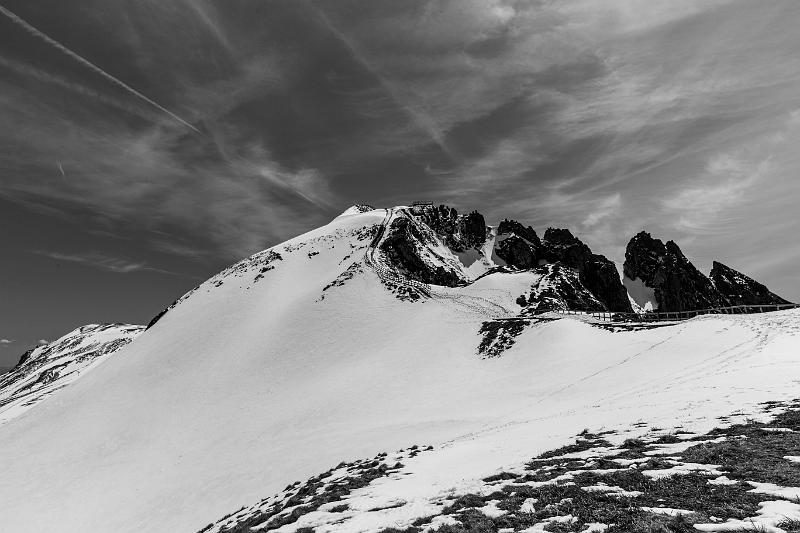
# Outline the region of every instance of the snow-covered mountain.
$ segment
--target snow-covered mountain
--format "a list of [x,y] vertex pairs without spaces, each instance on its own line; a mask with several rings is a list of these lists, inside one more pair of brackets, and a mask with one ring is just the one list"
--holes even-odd
[[[614,429],[622,436],[635,436],[641,425],[701,431],[714,426],[714,417],[756,409],[758,402],[791,398],[800,369],[800,313],[794,311],[746,316],[704,317],[657,329],[615,332],[592,325],[588,315],[570,318],[539,312],[550,309],[614,310],[625,293],[614,265],[566,232],[552,230],[539,239],[531,229],[511,222],[489,229],[477,214],[462,215],[438,207],[374,209],[358,205],[320,228],[252,256],[219,273],[177,301],[128,344],[34,408],[0,426],[3,474],[0,478],[0,521],[8,531],[194,532],[211,523],[233,525],[220,519],[246,506],[295,504],[334,480],[365,497],[353,502],[354,512],[343,515],[328,505],[302,519],[279,524],[282,533],[315,526],[318,531],[375,531],[408,525],[438,508],[443,495],[474,486],[483,478],[566,442],[584,429]],[[319,477],[305,488],[293,481]]]
[[144,328],[140,326],[124,324],[93,324],[78,328],[56,340],[25,352],[16,366],[7,373],[0,376],[0,424],[20,415],[34,405],[76,380],[84,373],[88,371],[134,339]]

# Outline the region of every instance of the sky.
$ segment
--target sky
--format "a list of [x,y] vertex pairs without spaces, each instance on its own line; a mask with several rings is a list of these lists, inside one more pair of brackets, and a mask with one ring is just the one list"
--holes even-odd
[[703,271],[716,259],[753,276],[787,299],[800,300],[799,242],[800,164],[800,2],[733,0],[359,0],[78,0],[0,0],[0,195],[0,367],[14,364],[24,350],[89,322],[144,322],[185,292],[234,261],[323,224],[354,203],[388,206],[426,200],[484,213],[490,225],[511,217],[537,228],[568,227],[595,250],[621,263],[628,240],[642,228],[663,239],[674,239]]

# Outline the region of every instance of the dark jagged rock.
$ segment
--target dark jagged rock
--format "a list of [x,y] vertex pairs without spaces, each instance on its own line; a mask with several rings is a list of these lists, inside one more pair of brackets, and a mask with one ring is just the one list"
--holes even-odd
[[[633,313],[631,301],[615,264],[603,255],[597,254],[567,229],[548,228],[541,239],[534,229],[514,220],[505,219],[499,224],[494,249],[495,256],[506,263],[501,268],[512,272],[516,269],[533,270],[548,265],[560,265],[562,269],[548,270],[543,282],[563,285],[557,292],[571,293],[568,297],[543,294],[543,305],[547,306],[556,301],[570,301],[573,309]],[[698,271],[673,241],[663,242],[643,232],[631,240],[626,251],[624,274],[631,280],[634,297],[653,304],[658,310],[671,312],[713,308],[739,304],[762,305],[787,302],[762,285],[717,262],[712,273],[716,283]],[[393,222],[380,247],[389,263],[413,280],[436,285],[457,286],[473,280],[473,275],[464,272],[462,263],[473,262],[475,250],[481,253],[487,234],[484,217],[476,211],[461,216],[454,208],[443,205],[435,206],[428,204],[415,207]],[[440,253],[442,244],[458,254],[458,259]],[[559,273],[570,278],[557,282],[553,279]],[[528,308],[531,302],[526,297],[520,303]],[[573,271],[576,279],[569,276]]]
[[31,348],[23,353],[17,363],[12,369],[14,370],[20,367],[21,367],[29,360],[35,349],[36,348]]
[[477,248],[484,244],[486,240],[487,229],[484,216],[476,211],[470,213],[458,219],[458,232],[461,238],[463,245],[468,248]]
[[581,283],[605,305],[607,310],[619,312],[632,312],[632,308],[625,288],[620,279],[619,273],[614,263],[602,255],[594,254],[588,246],[566,229],[549,228],[545,233],[542,245],[545,259],[550,262],[559,262],[578,271]]
[[499,223],[497,232],[498,236],[501,235],[514,234],[526,240],[537,248],[541,245],[541,241],[534,229],[529,226],[525,227],[520,223],[514,220],[505,219]]
[[601,312],[607,310],[606,306],[588,290],[581,281],[577,270],[559,263],[540,266],[535,271],[541,274],[541,278],[532,286],[529,293],[518,298],[517,302],[525,307],[526,311],[533,312],[552,310],[574,310],[592,312]]
[[531,269],[538,266],[539,259],[530,243],[526,240],[516,235],[511,235],[506,237],[497,244],[495,250],[496,255],[504,261],[510,266],[522,269]]
[[446,245],[455,251],[462,252],[471,248],[478,248],[485,243],[487,230],[484,217],[475,210],[467,215],[459,215],[454,208],[444,205],[426,207],[421,216],[422,221],[426,224],[442,238]]
[[506,219],[499,224],[497,232],[497,242],[495,251],[496,255],[512,267],[523,269],[531,269],[538,266],[542,258],[541,241],[535,231],[530,227],[526,227],[516,221]]
[[631,280],[641,279],[648,288],[653,288],[659,311],[685,311],[721,307],[729,305],[727,298],[716,288],[709,278],[702,274],[685,256],[675,242],[669,240],[665,245],[660,239],[655,239],[648,233],[643,231],[636,235],[629,243],[626,250],[624,268],[624,275]]
[[582,282],[599,300],[605,304],[608,310],[618,312],[629,312],[633,311],[626,289],[621,282],[619,272],[615,264],[602,255],[593,254],[589,260],[584,264],[584,268],[580,272],[580,278]]
[[387,255],[391,263],[396,267],[402,269],[404,275],[412,279],[425,283],[455,287],[462,281],[456,273],[445,269],[441,266],[433,267],[427,264],[419,255],[415,242],[426,242],[425,238],[408,218],[396,218],[389,227],[387,234],[380,246],[381,250]]
[[762,305],[785,304],[791,303],[771,292],[766,286],[739,272],[721,263],[714,261],[710,275],[716,289],[728,300],[731,305]]

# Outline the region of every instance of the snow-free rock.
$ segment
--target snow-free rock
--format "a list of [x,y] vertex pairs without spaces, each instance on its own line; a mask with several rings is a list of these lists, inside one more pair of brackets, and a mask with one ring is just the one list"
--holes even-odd
[[[533,228],[512,220],[503,220],[498,227],[498,240],[495,250],[496,255],[510,266],[521,269],[533,269],[547,264],[558,263],[566,268],[547,272],[548,279],[560,274],[571,276],[568,270],[573,270],[577,275],[577,279],[565,279],[558,283],[565,287],[572,286],[576,280],[584,287],[575,289],[579,292],[588,291],[592,296],[592,300],[600,303],[600,309],[594,309],[594,305],[580,307],[595,310],[623,312],[632,312],[630,302],[615,265],[604,256],[593,253],[591,249],[567,229],[548,228],[544,235],[544,239],[540,239]],[[552,303],[544,303],[546,308]]]
[[761,305],[786,304],[791,303],[772,292],[766,286],[743,274],[719,262],[714,261],[710,275],[716,289],[722,293],[731,305]]
[[621,282],[619,273],[614,263],[602,255],[593,253],[590,248],[567,229],[561,229],[549,228],[544,235],[543,243],[545,258],[550,262],[559,262],[574,269],[578,272],[580,281],[604,306],[606,310],[618,312],[632,312],[632,308],[625,289]]
[[711,280],[699,271],[685,256],[675,241],[669,241],[665,244],[659,239],[653,238],[649,233],[642,231],[629,242],[626,250],[623,270],[626,277],[634,282],[641,282],[644,286],[653,290],[653,294],[659,311],[683,311],[721,307],[729,305],[728,299],[714,286]]

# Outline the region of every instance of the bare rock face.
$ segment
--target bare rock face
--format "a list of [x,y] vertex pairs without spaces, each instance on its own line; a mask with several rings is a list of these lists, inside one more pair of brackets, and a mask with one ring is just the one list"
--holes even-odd
[[442,240],[453,250],[457,252],[462,252],[468,249],[478,248],[486,242],[487,229],[484,217],[476,211],[460,216],[454,208],[443,205],[426,208],[420,219],[437,233]]
[[614,263],[602,255],[594,254],[587,245],[571,234],[570,230],[550,228],[545,232],[543,241],[544,255],[548,262],[559,262],[578,271],[580,281],[609,311],[622,312],[633,312],[632,308],[618,271]]
[[424,261],[418,248],[418,243],[423,243],[428,240],[408,218],[396,218],[388,228],[387,235],[379,246],[394,266],[400,268],[404,275],[419,282],[453,287],[458,285],[463,281],[456,273],[441,266],[434,266]]
[[535,231],[530,227],[526,227],[516,221],[505,219],[499,225],[497,231],[497,239],[495,253],[509,266],[521,269],[531,269],[537,267],[543,259],[543,254],[541,241]]
[[575,271],[579,281],[604,306],[604,310],[620,312],[633,312],[626,292],[614,263],[602,255],[594,254],[590,248],[566,229],[549,228],[541,240],[531,227],[526,227],[514,220],[503,220],[498,227],[498,240],[495,253],[510,266],[522,269],[532,269],[548,263],[558,263]]
[[589,291],[581,281],[577,270],[559,263],[540,266],[535,271],[541,274],[541,278],[533,285],[528,293],[519,297],[517,302],[529,312],[538,312],[552,310],[572,310],[592,312],[600,312],[607,311],[607,307],[593,293]]
[[458,233],[462,245],[467,248],[477,248],[483,245],[486,241],[487,231],[486,223],[483,215],[476,211],[473,211],[466,215],[459,217],[458,222]]
[[685,256],[675,242],[669,240],[665,245],[660,239],[655,239],[648,233],[643,231],[636,235],[627,246],[623,271],[626,277],[632,280],[641,280],[646,287],[653,288],[659,311],[684,311],[722,307],[730,305],[728,300],[714,285],[709,278],[702,274]]
[[529,226],[525,227],[520,223],[514,220],[505,219],[499,223],[497,231],[498,235],[516,235],[530,243],[537,251],[541,246],[541,241],[534,229]]
[[714,261],[710,275],[716,289],[729,301],[730,305],[759,305],[786,304],[790,302],[771,292],[766,286],[739,272],[721,263]]

